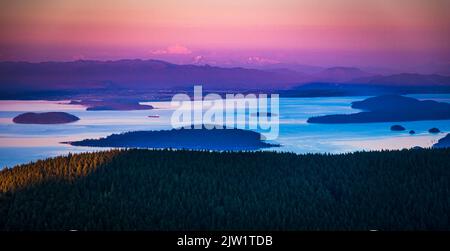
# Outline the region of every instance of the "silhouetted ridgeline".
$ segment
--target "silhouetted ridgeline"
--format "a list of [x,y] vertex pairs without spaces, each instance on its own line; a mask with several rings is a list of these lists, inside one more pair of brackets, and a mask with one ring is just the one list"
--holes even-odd
[[0,171],[0,228],[8,230],[67,230],[71,229],[100,230],[201,230],[240,229],[271,230],[275,229],[318,230],[376,229],[387,230],[450,230],[450,149],[414,150],[367,152],[335,155],[275,153],[271,152],[209,152],[154,150],[119,150],[71,155],[41,161]]
[[[333,67],[326,69],[315,68],[312,73],[305,68],[300,69],[286,65],[279,65],[275,68],[269,69],[250,69],[238,67],[229,68],[205,65],[180,65],[158,60],[125,59],[114,61],[81,60],[70,62],[42,62],[38,63],[22,62],[0,62],[0,99],[13,99],[40,98],[45,99],[63,97],[73,99],[73,92],[90,96],[104,97],[106,91],[113,90],[116,95],[122,90],[126,93],[146,90],[152,92],[163,89],[175,89],[179,90],[190,89],[194,83],[201,83],[205,89],[216,90],[278,90],[294,89],[279,94],[290,96],[331,96],[364,95],[378,95],[382,93],[450,93],[450,77],[442,75],[416,74],[406,73],[382,76],[351,67]],[[342,85],[329,88],[325,86],[308,86],[304,89],[302,85],[311,83],[330,84],[342,83]]]
[[127,60],[107,61],[81,60],[70,62],[43,62],[39,63],[17,62],[0,62],[0,85],[0,91],[60,90],[88,89],[92,90],[104,88],[125,88],[133,90],[141,90],[191,87],[195,83],[201,83],[206,88],[222,89],[226,87],[232,89],[260,88],[265,89],[274,87],[278,88],[299,83],[303,75],[296,72],[275,72],[241,68],[228,68],[205,65],[180,65],[158,60]]

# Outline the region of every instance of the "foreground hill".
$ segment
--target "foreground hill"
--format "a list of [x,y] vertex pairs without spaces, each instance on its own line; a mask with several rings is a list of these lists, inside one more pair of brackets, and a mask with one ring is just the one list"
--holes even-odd
[[317,154],[299,155],[287,153],[261,152],[198,152],[194,151],[144,150],[110,151],[72,155],[45,160],[0,171],[0,229],[13,230],[197,230],[243,229],[264,230],[284,229],[299,230],[450,230],[450,149],[413,150],[374,152],[362,152],[338,155],[323,155]]

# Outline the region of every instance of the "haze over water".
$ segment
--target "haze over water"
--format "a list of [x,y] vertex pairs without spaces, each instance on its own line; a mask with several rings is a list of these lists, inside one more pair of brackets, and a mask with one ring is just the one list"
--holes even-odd
[[[115,133],[140,130],[154,130],[171,129],[170,118],[173,111],[169,102],[144,102],[152,105],[157,109],[136,111],[87,111],[81,106],[63,104],[68,101],[0,101],[0,167],[11,166],[71,152],[99,151],[106,148],[76,147],[59,143],[61,142],[103,137]],[[274,141],[282,146],[265,150],[286,151],[300,153],[339,153],[366,150],[397,149],[410,148],[415,146],[430,147],[446,134],[445,133],[433,134],[428,133],[428,129],[435,126],[444,132],[450,132],[450,120],[385,123],[340,124],[306,124],[307,117],[322,115],[359,112],[349,107],[352,101],[362,100],[368,97],[320,97],[316,98],[280,98],[280,123],[279,138]],[[24,112],[63,111],[79,116],[80,120],[73,123],[61,125],[37,125],[13,124],[12,118]],[[408,95],[420,99],[430,99],[442,102],[450,102],[450,94],[429,94],[427,95]],[[402,132],[392,132],[389,127],[394,124],[402,124],[407,130]],[[409,130],[417,131],[415,135],[408,135]],[[150,115],[158,115],[159,117],[147,117]]]

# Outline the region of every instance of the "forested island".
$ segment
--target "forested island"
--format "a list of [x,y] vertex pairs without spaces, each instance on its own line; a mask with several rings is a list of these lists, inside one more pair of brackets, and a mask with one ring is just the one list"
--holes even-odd
[[450,148],[371,152],[360,152],[336,155],[322,154],[310,154],[300,155],[289,153],[263,152],[222,152],[171,150],[118,150],[68,155],[35,162],[0,171],[0,229],[9,230],[244,230],[450,230],[449,220],[450,214]]
[[74,122],[79,120],[79,118],[78,117],[68,113],[62,112],[50,112],[38,113],[28,112],[19,115],[13,118],[13,122],[15,123],[22,124],[61,124]]
[[384,122],[400,122],[409,121],[432,120],[445,120],[450,119],[450,103],[439,102],[428,100],[421,101],[413,98],[396,95],[385,95],[374,97],[361,101],[356,101],[352,103],[351,108],[364,110],[362,112],[350,114],[341,114],[312,117],[307,120],[308,123],[321,123],[326,124],[349,123],[361,123]]
[[67,142],[62,142],[75,146],[106,147],[124,147],[147,148],[163,148],[182,149],[205,150],[256,150],[264,148],[273,147],[278,145],[268,143],[261,139],[262,137],[260,133],[252,131],[239,129],[207,129],[204,127],[201,129],[178,129],[155,131],[136,131],[119,134],[113,134],[103,138],[95,139],[87,139],[79,141]]

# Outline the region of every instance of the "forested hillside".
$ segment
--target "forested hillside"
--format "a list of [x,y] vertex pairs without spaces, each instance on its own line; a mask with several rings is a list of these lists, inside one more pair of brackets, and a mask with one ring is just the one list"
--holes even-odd
[[118,150],[72,155],[45,160],[0,171],[0,229],[9,230],[234,230],[364,230],[372,229],[389,230],[450,230],[450,149],[419,149],[413,150],[373,152],[362,152],[338,155],[276,153],[272,152],[207,152],[156,150]]

